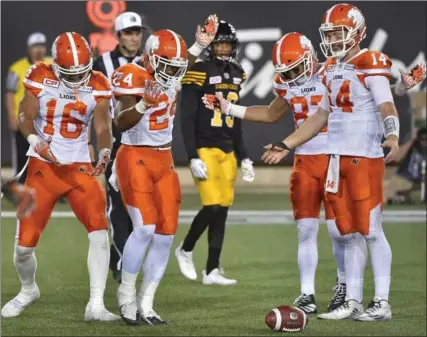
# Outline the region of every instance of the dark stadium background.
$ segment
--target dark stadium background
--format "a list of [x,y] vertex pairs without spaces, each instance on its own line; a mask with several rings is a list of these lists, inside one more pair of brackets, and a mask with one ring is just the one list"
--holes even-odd
[[[248,74],[249,89],[240,102],[244,105],[267,104],[274,98],[271,88],[273,74],[269,60],[273,43],[284,33],[296,30],[307,35],[317,47],[319,59],[324,60],[318,45],[320,38],[318,29],[323,13],[335,2],[265,2],[192,2],[170,2],[130,1],[123,5],[127,10],[137,12],[146,18],[146,23],[152,30],[170,28],[181,34],[186,40],[188,44],[192,43],[196,25],[202,22],[209,13],[217,13],[219,17],[232,23],[243,36],[239,57]],[[50,46],[56,36],[65,31],[76,31],[89,38],[90,34],[105,33],[100,26],[109,27],[108,21],[113,17],[112,7],[109,1],[102,1],[92,11],[92,22],[89,18],[86,1],[9,1],[1,3],[1,13],[2,27],[1,37],[2,97],[7,69],[17,59],[26,55],[26,39],[31,32],[40,31],[46,34]],[[381,50],[393,59],[393,82],[399,77],[398,68],[402,66],[408,67],[425,58],[426,50],[426,2],[357,2],[367,21],[368,35],[362,46]],[[258,164],[263,145],[282,138],[294,129],[292,118],[290,115],[275,125],[252,124],[244,121],[244,134],[250,157]],[[11,162],[11,149],[6,110],[2,99],[1,140],[1,164],[9,166]],[[396,100],[401,119],[401,137],[410,132],[411,118],[409,96]],[[179,118],[175,118],[174,156],[177,165],[186,164],[186,156],[181,134]],[[285,163],[289,165],[293,161],[290,156]]]

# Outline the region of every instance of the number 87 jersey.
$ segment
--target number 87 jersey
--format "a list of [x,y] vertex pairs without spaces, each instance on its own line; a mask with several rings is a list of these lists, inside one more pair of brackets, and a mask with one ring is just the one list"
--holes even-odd
[[[282,83],[278,75],[275,78],[274,88],[276,93],[285,100],[286,100],[292,109],[294,119],[295,127],[298,128],[311,116],[315,114],[318,109],[321,102],[328,94],[328,92],[325,86],[322,82],[324,71],[324,67],[321,67],[304,86],[294,86],[288,87]],[[314,138],[299,146],[295,150],[295,154],[300,155],[311,155],[324,154],[326,149],[327,135],[328,128],[326,125]]]
[[[149,108],[135,126],[123,132],[121,142],[127,145],[150,146],[161,146],[170,143],[172,140],[173,122],[175,115],[176,98],[177,94],[175,88],[171,88],[164,92],[168,99],[162,100],[154,106]],[[144,68],[135,63],[128,63],[118,68],[112,75],[112,83],[114,96],[118,101],[120,96],[124,96],[128,95],[138,97],[137,101],[143,96],[146,80],[155,80]]]
[[[380,113],[368,83],[375,83],[368,80],[370,76],[383,76],[390,80],[391,74],[391,62],[387,55],[380,52],[363,49],[347,62],[340,62],[335,58],[328,58],[325,64],[325,70],[324,83],[328,88],[331,111],[328,121],[328,145],[327,154],[333,154],[359,156],[370,158],[376,158],[383,157],[383,151],[380,146],[383,134],[383,130]],[[380,90],[385,96],[390,91],[388,87]]]

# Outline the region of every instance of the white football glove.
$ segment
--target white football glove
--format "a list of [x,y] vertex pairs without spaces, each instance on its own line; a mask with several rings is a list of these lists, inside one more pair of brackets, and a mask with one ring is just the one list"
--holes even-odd
[[250,159],[246,158],[247,159],[242,160],[241,165],[242,175],[242,179],[245,181],[250,183],[254,181],[255,175],[254,166],[253,168],[253,163]]
[[208,178],[207,167],[205,163],[200,159],[196,158],[192,158],[190,162],[190,168],[193,175],[196,179],[201,180],[205,180]]

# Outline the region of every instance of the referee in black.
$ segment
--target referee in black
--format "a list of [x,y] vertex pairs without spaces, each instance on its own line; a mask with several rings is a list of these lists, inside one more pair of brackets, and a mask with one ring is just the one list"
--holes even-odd
[[[94,62],[93,69],[102,72],[111,82],[111,76],[114,70],[127,63],[133,62],[139,59],[142,49],[143,28],[141,16],[136,13],[132,12],[124,12],[117,17],[115,21],[115,31],[117,35],[118,43],[117,47],[112,51],[99,56]],[[133,230],[132,222],[122,202],[120,192],[116,192],[108,182],[111,174],[112,161],[107,168],[105,175],[106,180],[107,200],[108,207],[107,214],[109,220],[112,239],[110,265],[114,278],[119,282],[121,281],[121,264],[123,249],[127,239]],[[121,143],[121,134],[115,127],[112,123],[113,140],[114,140],[111,159],[114,160],[117,151]],[[115,103],[114,98],[111,101],[111,115],[114,116],[114,107]]]

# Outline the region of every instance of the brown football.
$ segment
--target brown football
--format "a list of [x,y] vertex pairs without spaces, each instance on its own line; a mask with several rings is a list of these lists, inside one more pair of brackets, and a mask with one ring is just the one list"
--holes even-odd
[[265,318],[265,322],[273,331],[296,332],[302,331],[308,323],[308,318],[306,314],[300,309],[292,306],[285,305],[283,306],[279,306],[268,312]]

